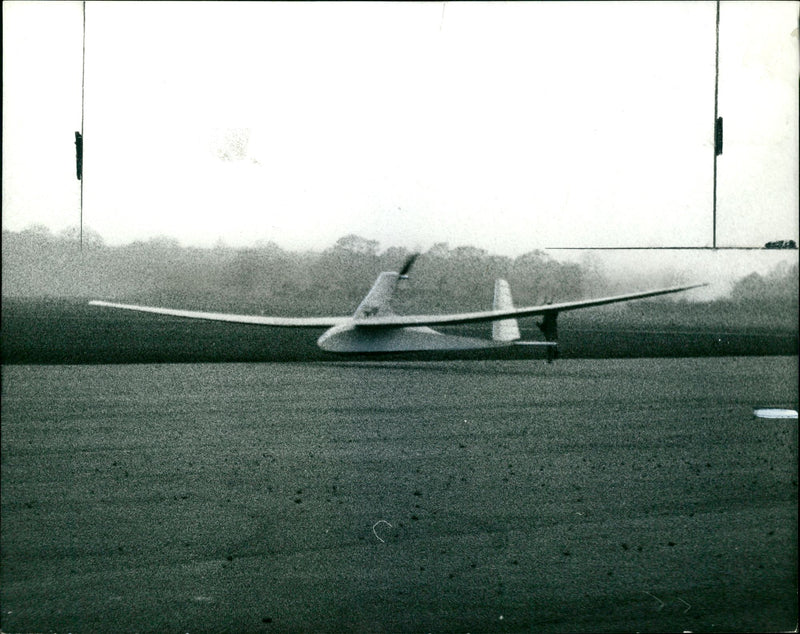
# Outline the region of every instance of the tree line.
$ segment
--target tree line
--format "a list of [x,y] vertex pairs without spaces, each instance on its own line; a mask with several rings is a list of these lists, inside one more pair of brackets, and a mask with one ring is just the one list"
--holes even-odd
[[[412,252],[400,246],[380,250],[379,242],[355,235],[346,235],[323,251],[288,251],[269,241],[245,249],[219,245],[209,248],[185,247],[172,238],[158,238],[117,246],[106,245],[100,236],[90,230],[83,234],[83,250],[78,249],[78,236],[74,228],[56,235],[40,225],[19,232],[3,231],[2,266],[3,296],[25,298],[97,298],[200,309],[239,310],[277,314],[348,314],[359,303],[380,271],[399,269]],[[607,280],[591,261],[578,263],[560,262],[538,249],[514,258],[491,254],[480,248],[437,243],[419,256],[411,273],[413,292],[398,292],[395,305],[400,312],[432,312],[485,309],[491,306],[495,278],[507,278],[519,303],[527,304],[569,300],[615,291],[613,280]],[[797,304],[798,266],[782,264],[766,275],[752,273],[735,283],[728,303]]]

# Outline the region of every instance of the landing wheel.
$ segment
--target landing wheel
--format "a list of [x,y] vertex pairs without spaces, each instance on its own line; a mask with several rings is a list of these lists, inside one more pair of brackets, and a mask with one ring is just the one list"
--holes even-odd
[[[557,342],[558,335],[557,326],[557,321],[558,311],[554,311],[544,313],[542,321],[537,323],[537,325],[544,336],[546,341],[551,342]],[[547,346],[547,362],[552,363],[559,355],[557,346]]]

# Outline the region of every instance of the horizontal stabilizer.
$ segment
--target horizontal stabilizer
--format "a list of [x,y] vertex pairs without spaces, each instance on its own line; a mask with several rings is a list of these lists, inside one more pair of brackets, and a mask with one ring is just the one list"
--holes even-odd
[[514,344],[524,346],[532,346],[547,347],[554,348],[558,346],[558,343],[554,341],[515,341]]

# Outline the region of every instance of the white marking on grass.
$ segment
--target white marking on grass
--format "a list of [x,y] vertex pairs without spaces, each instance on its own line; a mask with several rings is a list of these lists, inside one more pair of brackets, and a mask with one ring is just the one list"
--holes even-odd
[[798,412],[792,409],[770,408],[760,407],[762,408],[754,408],[753,413],[755,417],[766,419],[798,419]]
[[656,600],[659,604],[657,611],[659,611],[667,604],[660,599],[654,595],[646,591],[643,592],[647,594]]
[[383,523],[387,524],[390,528],[393,527],[388,521],[381,519],[382,520],[378,520],[373,526],[372,529],[377,539],[383,543],[385,543],[385,540],[380,537],[375,530],[376,526],[379,524]]

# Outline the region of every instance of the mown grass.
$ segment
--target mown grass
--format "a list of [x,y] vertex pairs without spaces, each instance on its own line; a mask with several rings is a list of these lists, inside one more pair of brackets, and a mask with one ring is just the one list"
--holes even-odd
[[797,406],[797,361],[788,357],[699,359],[569,360],[553,365],[490,361],[467,363],[86,365],[5,367],[3,375],[1,628],[5,632],[364,632],[790,631],[797,623],[797,421],[754,421],[753,405]]

